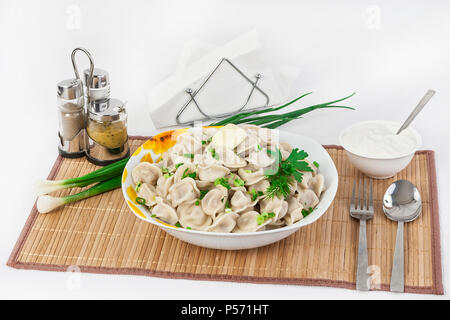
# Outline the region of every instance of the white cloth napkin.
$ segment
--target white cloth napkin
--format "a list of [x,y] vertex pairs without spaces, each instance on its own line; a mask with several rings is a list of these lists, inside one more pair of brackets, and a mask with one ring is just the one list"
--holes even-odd
[[[190,88],[195,91],[223,58],[227,58],[248,77],[254,81],[254,76],[259,72],[262,76],[257,85],[270,97],[270,105],[278,104],[286,101],[292,84],[299,74],[299,68],[290,66],[280,66],[276,69],[269,64],[264,56],[257,32],[252,30],[219,47],[196,41],[189,42],[185,45],[174,73],[152,89],[148,96],[148,103],[150,111],[150,116],[156,128],[160,128],[177,125],[176,120],[177,113],[189,99],[186,89]],[[243,105],[251,90],[251,84],[238,73],[227,63],[223,63],[202,89],[196,96],[196,100],[204,112],[212,116],[222,113],[236,111]],[[204,117],[197,109],[195,104],[191,102],[180,118],[182,122],[200,119]],[[264,105],[266,101],[264,96],[256,89],[245,109]]]

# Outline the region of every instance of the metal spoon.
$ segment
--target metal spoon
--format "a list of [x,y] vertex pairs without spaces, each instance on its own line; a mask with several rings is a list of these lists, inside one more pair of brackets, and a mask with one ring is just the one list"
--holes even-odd
[[414,184],[406,180],[397,180],[389,186],[383,198],[383,210],[386,216],[391,220],[398,222],[396,241],[392,271],[391,277],[390,290],[396,292],[404,292],[404,238],[403,234],[404,226],[404,222],[409,222],[414,220],[421,214],[422,202],[419,191]]
[[419,102],[418,104],[405,121],[399,129],[396,134],[398,135],[399,133],[408,127],[418,114],[428,102],[432,97],[435,93],[435,91],[430,89],[429,89]]

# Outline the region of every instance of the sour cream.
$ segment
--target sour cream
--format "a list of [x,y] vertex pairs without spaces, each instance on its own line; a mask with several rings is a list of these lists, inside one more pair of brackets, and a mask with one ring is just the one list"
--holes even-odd
[[400,157],[410,154],[417,150],[420,144],[420,137],[413,129],[409,128],[405,129],[398,136],[396,133],[402,124],[386,121],[370,121],[358,123],[344,130],[340,137],[341,143],[346,150],[360,156],[371,158],[384,159]]

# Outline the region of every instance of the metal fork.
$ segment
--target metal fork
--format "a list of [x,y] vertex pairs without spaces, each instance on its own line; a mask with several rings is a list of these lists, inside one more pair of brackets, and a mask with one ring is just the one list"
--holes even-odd
[[369,178],[369,186],[368,199],[366,196],[366,179],[360,175],[359,180],[358,194],[355,202],[355,195],[357,187],[357,177],[354,181],[350,209],[350,216],[360,220],[358,253],[358,259],[356,281],[356,286],[357,290],[365,291],[369,291],[368,274],[368,253],[367,248],[366,225],[366,221],[373,218],[374,213],[373,198],[373,180]]

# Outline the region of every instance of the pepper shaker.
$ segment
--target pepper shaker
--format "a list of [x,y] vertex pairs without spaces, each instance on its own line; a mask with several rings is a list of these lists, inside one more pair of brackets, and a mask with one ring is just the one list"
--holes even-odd
[[85,142],[85,115],[84,106],[83,85],[81,79],[68,79],[62,81],[57,84],[57,101],[59,124],[59,129],[58,133],[59,139],[58,151],[61,156],[71,158],[75,158],[84,156]]
[[86,92],[90,95],[86,101],[91,101],[109,98],[110,96],[110,83],[109,74],[106,70],[98,68],[94,68],[92,72],[92,77],[91,74],[91,70],[86,68],[83,72],[84,78],[84,83],[86,87],[85,93]]

